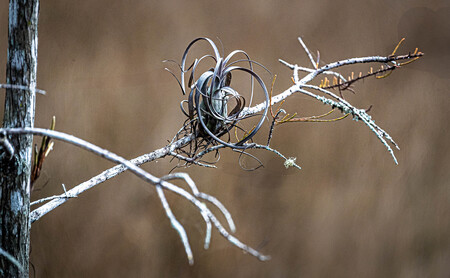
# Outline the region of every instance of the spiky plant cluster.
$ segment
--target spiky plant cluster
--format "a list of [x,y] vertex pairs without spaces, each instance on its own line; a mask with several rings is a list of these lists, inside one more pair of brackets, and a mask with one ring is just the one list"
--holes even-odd
[[[187,118],[184,126],[178,135],[192,134],[195,136],[194,145],[188,154],[191,158],[196,153],[212,145],[222,144],[233,149],[243,149],[248,148],[244,144],[252,139],[259,130],[265,119],[268,111],[269,95],[263,80],[254,70],[255,65],[265,68],[260,64],[251,60],[248,54],[241,50],[232,51],[228,56],[221,55],[216,45],[211,39],[201,37],[192,41],[186,48],[179,65],[181,72],[181,79],[177,78],[171,71],[167,69],[177,80],[184,95],[187,95],[187,99],[183,100],[180,105],[182,111]],[[265,107],[259,115],[259,122],[248,132],[239,124],[245,119],[256,115],[241,116],[241,112],[246,108],[246,104],[250,105],[254,96],[254,83],[255,79],[261,88],[265,99]],[[190,67],[186,67],[187,56],[193,46],[201,41],[206,41],[212,48],[214,54],[208,54],[194,60]],[[247,94],[242,94],[232,87],[232,75],[236,72],[241,72],[249,76],[251,88]],[[208,62],[213,63],[205,72],[200,72],[199,66]],[[239,139],[237,135],[233,137],[231,134],[233,129],[239,130],[245,134]],[[243,59],[234,59],[238,55],[243,55]]]

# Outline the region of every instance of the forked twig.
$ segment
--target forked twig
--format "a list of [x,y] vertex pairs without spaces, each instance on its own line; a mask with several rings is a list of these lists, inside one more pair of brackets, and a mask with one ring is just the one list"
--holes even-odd
[[[333,121],[340,120],[352,114],[354,120],[360,120],[369,127],[370,130],[375,133],[379,139],[387,149],[393,158],[394,162],[398,164],[397,160],[393,151],[387,142],[389,142],[398,149],[397,145],[389,134],[378,126],[374,122],[365,109],[358,109],[345,100],[342,96],[338,96],[328,90],[334,88],[347,89],[354,82],[374,75],[378,77],[380,73],[393,70],[416,60],[424,55],[416,49],[413,54],[401,55],[395,55],[396,51],[403,40],[401,40],[394,50],[392,54],[386,57],[378,56],[374,56],[348,59],[328,64],[319,68],[316,61],[313,60],[311,53],[304,43],[300,37],[299,41],[310,59],[314,67],[313,69],[301,67],[297,65],[290,64],[282,60],[280,62],[293,70],[294,85],[285,91],[272,98],[270,102],[271,105],[282,102],[291,95],[298,92],[310,96],[323,103],[332,107],[331,109],[338,108],[345,116],[330,120]],[[381,68],[378,72],[371,70],[368,74],[362,75],[355,79],[351,77],[347,80],[339,73],[334,70],[347,65],[357,64],[359,63],[377,63],[389,66]],[[332,75],[344,81],[331,86],[324,82],[320,85],[313,85],[309,83],[322,74],[327,75]],[[257,113],[263,109],[264,103],[251,108],[242,110],[241,116]],[[294,118],[296,114],[293,116],[287,115],[278,122],[289,122],[294,120],[300,122],[307,120],[315,120],[318,116],[310,118]],[[312,89],[330,97],[328,98],[305,89]],[[306,72],[306,76],[300,79],[299,74],[300,70]],[[402,63],[399,61],[406,61]]]

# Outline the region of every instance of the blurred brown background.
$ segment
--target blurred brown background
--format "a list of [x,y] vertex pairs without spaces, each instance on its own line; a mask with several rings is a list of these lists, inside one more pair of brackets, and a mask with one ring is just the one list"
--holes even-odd
[[[225,149],[217,169],[190,168],[182,170],[188,172],[202,190],[218,197],[228,208],[236,221],[238,238],[273,258],[267,262],[261,262],[232,246],[214,231],[210,250],[203,250],[204,223],[196,210],[187,202],[171,194],[169,199],[175,214],[186,227],[194,253],[195,265],[189,266],[181,242],[166,217],[154,189],[128,172],[89,191],[48,214],[32,226],[31,260],[37,277],[450,277],[450,221],[449,82],[450,4],[445,0],[365,1],[172,1],[66,1],[46,0],[40,2],[38,87],[47,91],[47,96],[37,96],[36,127],[48,127],[54,114],[57,118],[57,129],[80,137],[128,158],[132,158],[165,145],[185,120],[179,109],[181,94],[175,81],[164,69],[163,59],[179,60],[187,44],[197,36],[220,37],[227,53],[235,49],[243,49],[279,76],[274,91],[282,91],[290,85],[291,71],[279,64],[277,58],[308,66],[308,61],[297,40],[301,35],[311,50],[320,49],[322,61],[329,62],[350,57],[389,54],[401,37],[408,38],[399,52],[406,53],[417,47],[427,54],[424,58],[382,80],[369,79],[357,86],[357,95],[346,95],[359,107],[373,106],[371,113],[378,124],[390,133],[402,149],[396,152],[400,164],[396,167],[385,148],[368,128],[349,119],[331,124],[288,124],[277,127],[271,144],[287,156],[296,156],[303,170],[285,169],[281,160],[270,153],[256,153],[266,167],[253,172],[245,172],[237,166],[238,155]],[[62,193],[61,183],[71,188],[113,165],[84,151],[57,142],[45,165],[32,199]],[[8,1],[0,2],[0,81],[5,82]],[[305,116],[325,112],[326,108],[303,96],[294,96],[284,108]],[[165,175],[176,164],[166,159],[146,165],[145,169],[158,176]]]

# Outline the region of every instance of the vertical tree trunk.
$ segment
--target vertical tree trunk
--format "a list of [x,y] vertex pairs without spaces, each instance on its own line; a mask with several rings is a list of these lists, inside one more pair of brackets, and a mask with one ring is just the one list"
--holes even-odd
[[[23,267],[22,272],[4,256],[0,256],[0,277],[28,277],[30,230],[29,217],[30,181],[32,146],[32,136],[10,136],[10,141],[14,148],[15,152],[13,157],[9,157],[3,149],[0,159],[0,228],[1,248],[18,260]],[[11,84],[28,86],[31,90],[24,90],[10,89],[6,90],[4,117],[3,127],[33,127],[35,111],[35,96],[37,61],[39,0],[9,0],[8,55],[6,83]]]

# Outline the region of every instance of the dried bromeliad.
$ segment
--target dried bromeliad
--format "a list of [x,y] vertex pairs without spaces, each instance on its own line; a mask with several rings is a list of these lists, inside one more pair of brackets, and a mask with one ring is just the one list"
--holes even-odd
[[[182,57],[180,68],[181,72],[181,79],[177,78],[171,71],[167,69],[177,80],[184,96],[188,95],[187,100],[183,100],[180,105],[182,112],[186,115],[187,119],[182,132],[194,134],[196,147],[189,153],[192,157],[198,149],[198,144],[206,141],[206,146],[220,144],[236,149],[246,149],[245,143],[251,141],[254,135],[258,132],[266,117],[268,109],[269,95],[266,87],[262,79],[254,70],[254,65],[258,65],[267,70],[264,66],[250,59],[249,55],[241,50],[235,50],[225,57],[221,56],[217,47],[211,39],[202,37],[194,40],[188,45]],[[256,115],[242,117],[241,113],[246,106],[246,98],[231,86],[232,76],[236,72],[242,72],[249,75],[251,83],[250,99],[248,105],[252,102],[254,91],[254,80],[256,80],[263,92],[266,105],[261,114],[258,123],[248,132],[238,124],[245,119]],[[209,54],[195,59],[191,66],[186,69],[186,60],[191,47],[199,41],[205,41],[212,47],[214,54]],[[206,59],[214,65],[204,72],[197,78],[200,64],[206,63]],[[244,135],[242,139],[233,140],[230,133],[233,128],[243,131]],[[242,54],[245,58],[232,60],[237,54]],[[227,139],[223,138],[228,135]],[[183,106],[187,105],[187,109]]]

